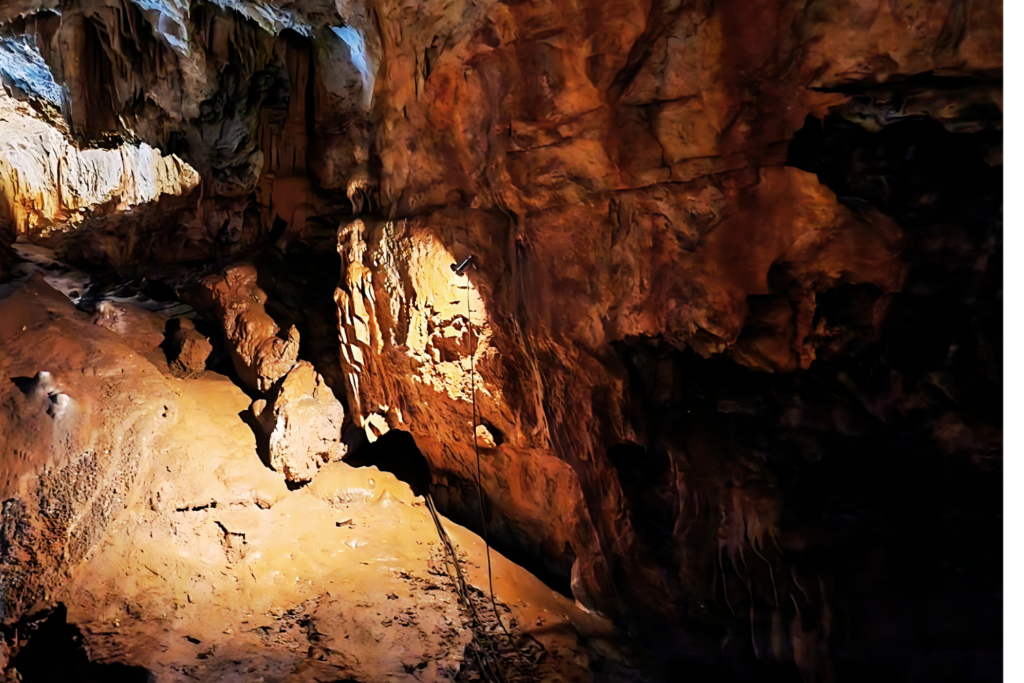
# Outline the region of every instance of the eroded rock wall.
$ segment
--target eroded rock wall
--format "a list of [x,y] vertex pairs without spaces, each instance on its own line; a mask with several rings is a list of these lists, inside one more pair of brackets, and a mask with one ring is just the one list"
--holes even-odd
[[[441,13],[428,4],[415,8],[379,5],[383,58],[377,84],[381,200],[391,221],[366,216],[339,229],[343,274],[337,296],[352,418],[377,434],[382,424],[412,431],[440,479],[474,480],[473,413],[467,390],[473,348],[480,419],[502,438],[483,458],[483,486],[503,521],[491,524],[572,576],[574,594],[582,603],[617,616],[668,650],[692,640],[683,624],[716,619],[700,611],[730,611],[718,577],[725,557],[741,562],[773,545],[786,512],[770,475],[739,456],[725,460],[703,484],[688,482],[687,469],[674,454],[667,462],[666,542],[688,549],[673,558],[643,545],[636,516],[628,516],[630,487],[609,451],[622,443],[655,444],[634,412],[639,397],[615,345],[646,341],[771,372],[806,371],[833,332],[825,328],[819,303],[850,286],[872,292],[860,334],[878,338],[892,294],[903,289],[908,255],[905,230],[873,206],[843,201],[812,174],[785,166],[790,141],[809,116],[846,113],[863,88],[929,71],[942,77],[987,77],[1001,66],[999,5],[800,5],[761,3],[554,4],[469,4]],[[797,663],[808,677],[829,676],[827,596],[821,591],[801,622],[777,605],[775,635],[753,644],[759,657]],[[708,462],[722,455],[676,443],[678,457]],[[480,267],[459,280],[447,267],[473,253]],[[473,512],[476,502],[453,486],[451,504]],[[652,385],[665,393],[674,381],[671,373]],[[689,536],[694,525],[710,525],[710,535]],[[646,458],[643,448],[617,457]]]
[[[476,514],[474,433],[482,434],[482,479],[492,531],[569,580],[576,600],[629,626],[662,652],[796,665],[808,680],[832,678],[835,644],[870,648],[872,626],[837,635],[832,609],[856,602],[832,580],[844,571],[826,539],[846,520],[871,517],[837,506],[833,521],[818,527],[819,509],[792,504],[797,474],[878,447],[870,433],[904,446],[885,454],[939,453],[944,467],[992,471],[1000,426],[989,417],[960,415],[965,397],[992,397],[999,363],[985,296],[997,298],[1002,199],[991,192],[1001,164],[1002,4],[988,0],[808,2],[539,2],[195,3],[81,2],[34,24],[42,54],[69,91],[63,109],[73,135],[92,138],[128,131],[197,167],[208,207],[226,232],[275,237],[284,249],[313,217],[330,215],[343,190],[355,217],[343,219],[337,237],[341,274],[337,291],[339,357],[350,418],[372,442],[390,429],[409,430],[432,466],[438,503],[471,519]],[[258,348],[288,346],[257,292],[224,285],[235,294],[212,302],[234,342],[252,347],[237,366],[245,384],[265,392],[298,358],[292,353],[278,372],[260,372]],[[951,332],[940,308],[952,300],[978,332]],[[719,394],[704,372],[740,373],[742,388]],[[226,199],[255,210],[259,228],[242,228],[244,208],[224,209]],[[472,253],[477,265],[460,278],[449,267]],[[258,331],[236,312],[245,307],[258,318]],[[946,276],[964,284],[962,293],[940,284]],[[942,166],[939,148],[960,164]]]
[[0,187],[4,216],[14,224],[17,233],[31,239],[45,238],[51,233],[71,230],[91,215],[125,211],[132,207],[159,199],[163,195],[187,195],[201,180],[195,170],[174,155],[165,156],[148,145],[126,145],[117,149],[76,149],[58,130],[32,115],[27,107],[0,93],[0,179]]

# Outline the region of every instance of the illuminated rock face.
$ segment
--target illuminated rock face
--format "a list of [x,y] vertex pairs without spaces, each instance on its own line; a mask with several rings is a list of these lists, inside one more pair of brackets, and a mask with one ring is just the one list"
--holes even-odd
[[254,403],[254,410],[263,427],[268,443],[269,463],[272,469],[282,473],[290,483],[308,483],[323,465],[340,460],[347,451],[341,440],[344,417],[344,410],[324,381],[309,362],[300,362],[285,376],[270,405],[260,401]]
[[256,268],[251,263],[240,263],[204,280],[198,290],[196,303],[212,317],[221,321],[224,326],[232,361],[244,385],[250,389],[265,393],[273,389],[297,362],[299,347],[299,332],[293,327],[283,332],[263,307],[268,297],[258,285]]
[[77,149],[56,129],[32,115],[26,106],[0,94],[0,215],[12,222],[18,234],[30,238],[47,237],[50,233],[72,230],[79,223],[93,215],[125,211],[135,206],[158,200],[162,195],[187,195],[199,182],[199,176],[189,165],[173,155],[165,156],[148,145],[125,145],[117,149]]

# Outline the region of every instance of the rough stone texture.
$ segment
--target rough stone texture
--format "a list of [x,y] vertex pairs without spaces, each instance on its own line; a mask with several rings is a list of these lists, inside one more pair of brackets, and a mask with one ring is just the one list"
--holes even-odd
[[195,290],[196,306],[208,311],[212,318],[222,321],[227,339],[233,364],[240,378],[250,388],[266,394],[296,365],[299,349],[299,333],[293,325],[285,334],[265,310],[266,295],[257,283],[257,272],[254,265],[246,262],[228,267],[223,273],[206,277]]
[[[238,235],[281,231],[282,248],[330,203],[319,193],[344,191],[354,213],[337,231],[342,275],[335,295],[348,413],[371,441],[392,429],[410,430],[432,467],[439,506],[474,517],[473,367],[480,421],[497,445],[481,461],[492,532],[569,580],[578,602],[620,620],[665,655],[743,667],[750,661],[798,669],[806,680],[832,680],[839,657],[857,681],[883,670],[893,679],[960,675],[934,652],[957,650],[966,669],[990,667],[993,593],[964,587],[990,578],[984,519],[998,527],[998,516],[976,491],[994,492],[1001,466],[999,314],[1001,239],[1002,4],[994,0],[784,2],[780,0],[576,2],[254,2],[194,3],[81,1],[30,26],[45,60],[69,92],[62,108],[73,136],[95,139],[124,130],[184,158],[203,175],[206,218]],[[225,327],[239,374],[249,387],[266,393],[297,361],[298,336],[282,339],[251,264],[207,280],[207,308]],[[135,233],[112,226],[101,250],[130,262]],[[223,207],[228,199],[254,207],[258,229]],[[459,279],[448,267],[472,252],[480,266]],[[0,10],[8,20],[44,4],[26,0]]]
[[[272,222],[274,179],[305,178],[313,165],[325,188],[344,188],[369,157],[365,115],[373,88],[378,48],[366,49],[364,33],[344,24],[333,2],[282,3],[284,8],[262,2],[204,2],[190,8],[175,1],[113,2],[86,0],[64,7],[59,19],[23,19],[25,31],[33,35],[57,82],[70,83],[62,108],[72,135],[85,140],[128,132],[158,147],[182,153],[204,177],[206,197],[235,197],[251,193],[261,180],[261,212]],[[311,117],[324,144],[311,146],[307,122]],[[367,10],[354,6],[353,13],[366,16]],[[5,12],[0,19],[17,17],[15,12]]]
[[187,194],[199,183],[199,176],[192,168],[175,156],[165,156],[148,145],[126,145],[118,149],[77,149],[56,129],[32,115],[26,105],[20,104],[0,93],[0,196],[3,200],[2,215],[13,222],[17,233],[32,238],[46,237],[52,231],[67,231],[93,214],[124,211],[131,207],[158,199],[164,194],[177,195]]
[[269,404],[261,399],[254,403],[253,410],[268,440],[269,463],[272,469],[283,474],[290,483],[308,482],[324,464],[340,460],[348,450],[340,440],[345,415],[343,407],[310,363],[301,360],[284,378]]
[[[481,212],[469,214],[444,211],[422,218],[377,223],[369,230],[363,218],[341,228],[339,242],[348,273],[337,295],[342,332],[342,363],[350,377],[348,402],[354,418],[383,414],[392,428],[410,429],[435,469],[472,481],[474,469],[469,353],[474,350],[478,411],[505,436],[503,445],[484,461],[484,485],[501,504],[515,536],[533,539],[535,551],[561,561],[569,547],[575,574],[574,594],[584,604],[617,614],[616,590],[630,605],[646,604],[668,618],[670,587],[651,575],[628,522],[613,514],[624,505],[615,469],[603,453],[619,442],[637,440],[622,385],[625,372],[608,343],[616,340],[656,336],[680,348],[690,346],[709,356],[725,352],[754,367],[783,370],[809,366],[816,344],[811,337],[815,295],[844,283],[873,285],[887,293],[903,282],[898,252],[899,228],[879,213],[857,218],[811,175],[795,169],[766,168],[755,185],[721,188],[702,181],[673,187],[673,206],[699,206],[718,191],[720,204],[703,237],[688,243],[642,209],[650,194],[590,200],[593,204],[524,220],[521,239],[537,248],[519,254],[516,280],[508,281],[500,241],[486,238],[511,230],[506,219]],[[789,293],[769,342],[739,337],[752,317],[747,299],[780,290]],[[461,279],[448,266],[473,252],[481,266]],[[616,589],[610,587],[609,564],[624,578]],[[702,229],[690,215],[677,220],[696,233]],[[472,317],[472,343],[467,322],[467,298]],[[769,287],[769,271],[778,280]]]
[[[853,210],[812,174],[784,166],[789,142],[808,117],[849,106],[844,88],[872,85],[931,70],[944,76],[982,75],[1001,66],[999,47],[979,48],[1000,30],[999,3],[850,3],[617,3],[462,3],[441,13],[432,5],[378,4],[383,55],[376,90],[381,201],[392,221],[364,216],[339,228],[342,277],[337,297],[349,408],[357,424],[372,418],[412,432],[439,479],[474,480],[468,355],[474,350],[480,414],[504,434],[504,444],[483,461],[483,486],[502,517],[494,525],[572,580],[579,602],[622,618],[667,652],[694,642],[684,626],[712,604],[743,618],[732,590],[716,594],[717,577],[760,551],[776,573],[797,563],[797,545],[773,553],[784,509],[768,475],[736,452],[705,480],[705,461],[724,457],[648,433],[620,345],[647,342],[776,373],[809,369],[830,332],[819,327],[822,297],[853,286],[880,292],[864,334],[879,333],[889,300],[905,283],[905,231],[874,208]],[[808,679],[831,676],[826,619],[798,621],[780,594],[750,623],[755,654],[764,661],[795,662]],[[633,494],[625,472],[643,467],[643,448],[620,466],[609,454],[628,442],[669,450],[665,474],[642,480],[666,493]],[[681,552],[658,551],[647,544],[650,515],[628,512],[643,495],[658,497],[660,542]],[[656,368],[652,390],[669,393],[677,380],[668,366]],[[459,280],[447,268],[473,252],[481,266]],[[821,615],[829,601],[823,589],[796,612]],[[452,486],[451,505],[472,511],[474,499]],[[756,596],[772,579],[743,577]],[[467,335],[467,286],[474,342]],[[709,525],[711,537],[692,534],[696,525]]]
[[198,375],[205,370],[207,362],[214,348],[209,339],[197,331],[191,321],[183,318],[178,321],[178,327],[169,340],[169,366],[173,375],[180,378]]
[[[0,531],[0,621],[14,623],[39,601],[48,601],[67,579],[74,566],[88,557],[127,504],[135,481],[146,474],[147,456],[156,439],[168,436],[166,429],[176,409],[177,398],[160,373],[117,335],[95,325],[37,276],[0,301],[0,393],[0,499],[3,503],[3,527]],[[48,382],[28,379],[45,372]]]
[[[0,291],[0,567],[0,676],[5,680],[124,680],[127,674],[158,681],[235,680],[452,682],[472,675],[470,643],[480,620],[492,642],[501,633],[480,590],[490,585],[482,540],[469,531],[438,517],[461,553],[466,580],[482,619],[477,620],[460,605],[425,501],[388,472],[328,463],[310,486],[293,492],[256,457],[256,438],[241,416],[250,400],[237,385],[213,373],[181,381],[165,375],[125,344],[137,338],[136,317],[123,315],[118,334],[94,324],[37,277]],[[510,683],[546,680],[586,683],[599,671],[610,680],[657,681],[651,659],[608,621],[587,613],[496,552],[490,557],[496,599],[517,646],[503,661]],[[327,389],[301,364],[294,378],[315,394]]]
[[52,108],[59,108],[61,103],[61,89],[53,80],[48,68],[40,54],[34,36],[30,34],[7,37],[0,37],[0,84],[7,93],[17,99],[41,101]]

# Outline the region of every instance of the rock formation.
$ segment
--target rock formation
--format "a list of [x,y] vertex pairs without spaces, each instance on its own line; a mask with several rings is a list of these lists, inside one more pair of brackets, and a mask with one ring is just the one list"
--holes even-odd
[[115,150],[96,149],[79,151],[56,129],[31,115],[26,107],[0,94],[0,178],[4,179],[0,192],[4,201],[0,215],[12,222],[17,233],[34,238],[46,237],[51,232],[71,229],[91,214],[124,211],[131,207],[156,200],[164,194],[176,195],[187,194],[199,183],[199,177],[193,169],[176,157],[163,155],[147,145],[127,145]]
[[213,349],[209,339],[196,330],[193,322],[185,317],[177,321],[177,328],[169,340],[170,348],[170,368],[173,374],[177,377],[183,378],[196,375],[204,371]]
[[[998,676],[997,537],[1001,473],[1002,5],[998,0],[874,1],[689,0],[556,2],[243,0],[19,0],[0,8],[0,64],[10,136],[0,142],[1,189],[13,235],[50,244],[70,263],[161,281],[221,332],[237,380],[249,394],[269,466],[310,497],[358,451],[384,452],[406,431],[430,467],[430,500],[571,595],[578,608],[623,627],[678,671],[739,680],[985,679]],[[12,393],[6,439],[48,426],[22,393]],[[181,376],[207,368],[205,346],[186,330],[173,343]],[[8,592],[19,616],[51,581],[17,571]],[[95,466],[108,473],[122,453]],[[475,268],[453,272],[471,254]]]
[[347,451],[341,441],[344,413],[342,406],[310,363],[302,361],[289,371],[274,394],[271,405],[262,399],[256,401],[253,406],[254,415],[261,424],[265,436],[268,440],[269,463],[272,469],[283,474],[290,483],[304,483],[309,481],[324,464],[340,460]]
[[267,297],[257,283],[257,271],[250,263],[243,263],[228,269],[222,274],[209,277],[203,282],[198,294],[198,304],[224,325],[234,367],[242,381],[248,388],[267,393],[296,365],[299,349],[299,333],[293,325],[287,332],[282,331],[264,308]]

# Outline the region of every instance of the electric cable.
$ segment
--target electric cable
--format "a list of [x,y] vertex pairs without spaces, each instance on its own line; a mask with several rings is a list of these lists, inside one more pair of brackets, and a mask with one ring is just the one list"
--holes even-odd
[[[484,511],[484,501],[482,491],[481,459],[476,427],[478,418],[475,385],[475,347],[473,341],[471,300],[471,289],[468,282],[468,274],[467,279],[466,293],[467,315],[467,328],[469,336],[471,393],[472,411],[473,411],[471,427],[476,461],[476,482],[478,498],[478,504],[487,560],[487,568],[490,599],[495,617],[505,634],[511,642],[512,637],[502,620],[497,608],[494,592],[489,540],[489,534]],[[469,263],[468,258],[463,267]]]
[[[478,613],[462,571],[456,548],[444,528],[429,490],[424,497],[429,511],[433,519],[445,552],[445,570],[456,585],[456,593],[473,621],[474,631],[486,647],[482,652],[471,643],[470,648],[485,680],[500,683],[507,683],[508,679],[503,669],[498,648],[491,642]],[[455,577],[451,576],[448,566],[449,556],[455,569]],[[493,663],[487,654],[495,655]]]

